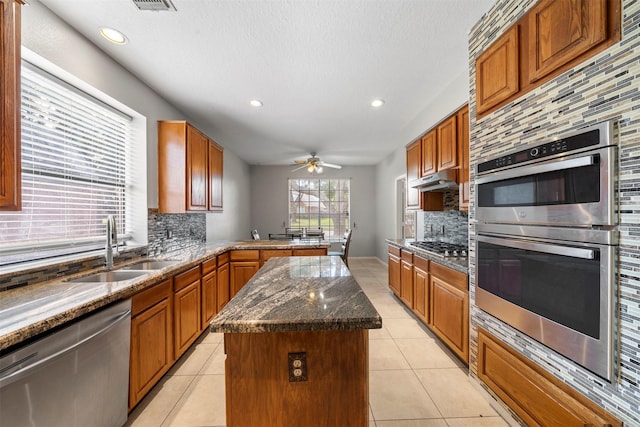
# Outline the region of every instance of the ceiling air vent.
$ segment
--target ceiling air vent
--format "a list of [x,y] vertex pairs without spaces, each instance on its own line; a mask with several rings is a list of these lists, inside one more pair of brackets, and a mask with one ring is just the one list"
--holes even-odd
[[176,11],[175,7],[170,0],[132,0],[135,5],[139,10],[162,11]]

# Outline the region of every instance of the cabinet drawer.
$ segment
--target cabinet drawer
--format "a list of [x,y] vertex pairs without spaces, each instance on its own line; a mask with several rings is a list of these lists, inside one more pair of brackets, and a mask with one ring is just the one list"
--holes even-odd
[[432,276],[436,276],[449,284],[463,291],[468,291],[468,276],[465,274],[448,268],[439,264],[431,262],[429,271]]
[[179,274],[174,277],[174,292],[179,290],[200,279],[201,275],[200,267],[199,265],[191,269]]
[[230,261],[258,261],[260,258],[260,250],[236,250],[235,251],[231,251],[230,256]]
[[293,252],[293,256],[323,256],[327,255],[327,250],[325,249],[320,248],[318,249],[294,249]]
[[171,279],[167,279],[137,294],[132,297],[132,317],[144,311],[166,298],[170,298],[171,288]]
[[217,259],[218,259],[217,263],[218,267],[219,267],[229,262],[230,257],[230,253],[229,252],[225,252],[225,253],[218,255]]
[[398,257],[400,257],[401,251],[401,249],[397,247],[389,245],[388,248],[388,253],[394,255]]
[[401,253],[401,259],[410,263],[413,263],[413,253],[402,250]]
[[429,260],[424,259],[416,255],[415,257],[414,255],[413,261],[414,267],[418,268],[424,271],[424,272],[428,272],[429,270]]
[[283,257],[292,256],[292,250],[280,250],[277,249],[273,250],[261,250],[260,253],[261,260],[261,265],[263,264],[271,258],[276,257]]
[[215,257],[210,259],[203,262],[202,265],[202,273],[203,275],[207,274],[216,269],[217,263],[217,258]]

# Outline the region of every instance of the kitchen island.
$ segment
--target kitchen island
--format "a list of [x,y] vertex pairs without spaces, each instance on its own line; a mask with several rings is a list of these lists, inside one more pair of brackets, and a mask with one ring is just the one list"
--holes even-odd
[[338,425],[369,426],[368,354],[368,329],[382,328],[381,318],[340,257],[315,256],[311,257],[287,257],[270,259],[211,322],[211,332],[225,332],[225,349],[226,413],[228,426],[272,426],[293,425],[316,426]]

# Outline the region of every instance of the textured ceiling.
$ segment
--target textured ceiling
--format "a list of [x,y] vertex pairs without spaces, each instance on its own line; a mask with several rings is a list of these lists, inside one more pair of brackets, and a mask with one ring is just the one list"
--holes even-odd
[[[210,136],[251,164],[285,164],[308,157],[309,151],[316,151],[324,161],[346,165],[375,165],[392,151],[417,136],[415,120],[446,86],[468,69],[467,43],[469,30],[490,7],[495,0],[315,0],[173,0],[176,12],[139,11],[130,0],[40,0],[46,6],[186,114],[211,129]],[[107,42],[97,33],[100,26],[113,27],[123,32],[130,41],[121,47]],[[387,102],[382,108],[374,109],[368,104],[378,96]],[[261,99],[265,105],[259,109],[249,106],[250,99]]]

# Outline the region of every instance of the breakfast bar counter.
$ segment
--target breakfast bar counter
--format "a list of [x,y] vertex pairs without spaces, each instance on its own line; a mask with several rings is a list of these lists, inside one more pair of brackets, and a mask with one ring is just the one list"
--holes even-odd
[[271,258],[211,322],[211,332],[225,332],[225,370],[227,426],[333,425],[368,426],[369,409],[368,372],[368,329],[382,328],[381,318],[340,257],[314,256]]

